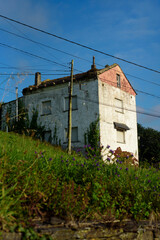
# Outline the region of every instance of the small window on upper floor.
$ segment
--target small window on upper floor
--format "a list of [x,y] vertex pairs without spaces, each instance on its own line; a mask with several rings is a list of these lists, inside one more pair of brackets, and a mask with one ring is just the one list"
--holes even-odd
[[121,82],[120,75],[118,74],[116,74],[117,82],[117,87],[121,88]]
[[42,102],[42,115],[47,115],[51,114],[51,101],[50,100],[48,101]]
[[[77,110],[78,109],[77,104],[77,96],[72,96],[72,110]],[[65,97],[65,103],[64,110],[67,111],[69,110],[69,97]]]
[[119,99],[115,98],[115,111],[117,112],[124,113],[123,106],[123,101]]

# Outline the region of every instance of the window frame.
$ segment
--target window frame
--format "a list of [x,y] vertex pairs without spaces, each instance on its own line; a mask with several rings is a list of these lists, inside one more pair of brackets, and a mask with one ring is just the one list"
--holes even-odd
[[[42,101],[41,104],[41,116],[50,115],[52,114],[52,104],[51,100],[44,100],[46,101]],[[44,113],[44,108],[43,104],[48,103],[46,102],[50,102],[50,112],[46,113]]]
[[[125,132],[131,129],[126,125],[127,124],[114,122],[113,125],[114,123],[114,127],[116,130],[116,135],[117,143],[126,144],[126,133]],[[119,141],[118,138],[118,131],[121,132],[123,132],[123,141]]]
[[122,107],[121,108],[117,106],[116,105],[116,104],[115,105],[115,111],[120,113],[124,114],[123,101],[123,100],[116,98],[115,97],[115,104],[117,102],[116,101],[120,101],[122,103]]

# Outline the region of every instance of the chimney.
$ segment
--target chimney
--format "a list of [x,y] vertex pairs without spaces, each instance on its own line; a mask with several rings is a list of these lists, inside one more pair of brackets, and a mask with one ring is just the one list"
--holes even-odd
[[92,70],[96,69],[95,60],[95,56],[93,56],[93,65],[91,65],[91,69],[94,69]]
[[36,72],[35,75],[35,86],[39,86],[41,83],[41,73],[40,72]]

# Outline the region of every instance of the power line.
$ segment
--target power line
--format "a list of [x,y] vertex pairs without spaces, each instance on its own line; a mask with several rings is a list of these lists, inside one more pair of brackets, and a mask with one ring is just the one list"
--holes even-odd
[[147,67],[125,59],[118,57],[115,56],[108,53],[106,53],[97,49],[95,49],[86,45],[79,43],[57,35],[46,31],[32,26],[21,22],[10,18],[3,15],[0,15],[0,17],[11,21],[24,26],[40,32],[51,36],[59,39],[70,43],[84,48],[101,54],[111,57],[116,59],[136,66],[153,72],[160,73],[160,71]]
[[[94,99],[87,99],[80,97],[76,97],[79,99],[83,101],[88,102],[99,104],[104,106],[108,106],[114,108],[118,109],[117,108],[121,109],[121,107],[116,106],[112,104],[108,104],[93,100]],[[159,115],[145,112],[138,110],[131,109],[129,108],[124,108],[123,106],[123,110],[129,111],[131,112],[140,114],[153,117],[160,118],[160,112]],[[16,117],[16,115],[15,115],[11,117],[9,118],[12,119]],[[20,115],[24,115],[27,113],[21,113],[23,114],[19,114],[18,116]],[[3,121],[2,119],[1,122]],[[57,93],[56,95],[58,95]]]
[[[0,67],[0,69],[16,69],[17,70],[18,69],[26,71],[30,71],[35,70],[37,71],[37,68],[29,68],[23,67],[25,68],[21,67]],[[70,70],[68,70],[60,69],[62,70],[58,69],[60,70],[52,69],[44,69],[38,68],[39,70],[47,72],[47,71],[51,71],[54,72],[52,71],[59,72],[63,72],[61,71],[66,72],[68,72],[69,74]]]
[[[160,113],[159,111],[159,115],[148,113],[146,111],[146,113],[139,110],[135,110],[127,108],[122,107],[124,108],[123,109],[129,111],[145,115],[155,117],[160,118]],[[83,98],[79,97],[77,97],[81,100],[83,100],[89,102],[96,103],[102,105],[111,107],[116,108],[122,109],[119,107],[111,104],[108,104],[104,103],[89,99],[87,100]]]
[[[7,22],[9,24],[17,30],[27,38],[25,38],[23,39],[31,40],[24,32],[17,28],[16,28],[14,24],[13,24],[9,21],[5,19]],[[50,55],[55,58],[59,60],[60,61],[59,59],[50,53],[50,52],[46,51],[46,49],[45,49],[44,48],[41,44],[40,46],[42,50],[44,50],[44,51],[49,53],[49,55]],[[9,32],[8,31],[8,33],[9,33]],[[62,63],[62,62],[61,61],[61,63]]]
[[[135,91],[143,94],[158,98],[159,100],[160,98],[160,96],[154,95],[154,94],[139,90],[140,89],[136,89],[134,88]],[[117,85],[117,83],[112,81],[108,80],[105,78],[100,77],[101,80],[104,80],[108,82],[109,83],[115,84],[115,88]],[[127,89],[131,89],[133,87],[127,87],[122,85],[123,87]]]
[[[0,64],[7,66],[9,67],[0,67],[1,68],[22,68],[20,67],[10,66],[6,64],[0,62]],[[46,65],[42,64],[37,64],[39,65],[36,65],[32,66],[34,65],[30,66],[22,66],[25,68],[36,67],[43,66],[44,67]],[[48,66],[48,65],[47,64],[47,66]]]
[[[160,96],[154,95],[154,94],[139,90],[140,89],[134,89],[135,91],[146,95],[160,99]],[[16,73],[12,74],[1,74],[0,72],[0,76],[3,75],[5,76],[10,75],[16,76],[20,75],[18,76],[23,75],[23,76],[25,75],[29,75],[33,76],[36,74],[30,73],[26,74],[22,73],[23,74],[18,73],[14,74]],[[44,73],[40,74],[45,76],[49,75],[47,76],[51,75],[55,75],[53,76],[58,75],[65,76],[65,74],[56,74],[58,73],[52,74],[54,73],[48,74],[45,73],[43,74]],[[100,77],[101,80],[104,80],[108,82],[108,83],[112,83],[115,84],[116,87],[116,83],[112,81],[108,80],[105,78]],[[124,87],[129,89],[133,87],[128,87],[124,86]]]
[[[92,62],[91,61],[80,57],[72,54],[65,51],[63,51],[59,49],[55,48],[43,43],[33,40],[27,37],[24,37],[20,35],[9,31],[2,28],[0,28],[0,31],[3,31],[18,37],[24,39],[25,39],[39,45],[49,48],[55,51],[57,51],[61,53],[66,54],[75,58],[77,58],[88,62]],[[97,64],[100,66],[103,66],[101,65]]]
[[143,78],[138,77],[127,73],[125,73],[126,75],[139,79],[139,80],[147,82],[155,85],[160,86],[160,84],[152,81],[147,80]]
[[[62,66],[66,68],[67,66],[64,65],[49,59],[42,57],[38,55],[33,54],[29,52],[25,51],[21,49],[16,48],[6,44],[2,43],[0,43],[1,46],[7,47],[17,51],[21,52],[30,56],[38,58],[52,63]],[[70,68],[69,66],[68,68]]]
[[[31,53],[25,51],[20,49],[18,49],[14,47],[10,46],[6,44],[0,43],[0,45],[13,49],[17,51],[19,51],[28,55],[30,55],[34,57],[35,57],[51,62],[53,62],[59,65],[67,67],[64,65],[60,64],[56,62],[42,57]],[[136,89],[135,89],[136,91],[144,94],[158,98],[160,98],[160,96],[157,96],[153,94],[146,92]],[[1,75],[23,75],[25,74],[21,74],[17,73],[19,74],[0,74]],[[44,75],[56,75],[54,74],[41,74]],[[63,74],[55,74],[58,75],[65,75]],[[35,75],[33,74],[26,74],[29,75]]]
[[[54,48],[48,45],[41,43],[37,41],[35,41],[27,37],[24,37],[12,32],[6,30],[2,28],[0,28],[0,31],[3,31],[16,36],[20,38],[25,39],[32,42],[40,45],[51,49],[57,51],[71,56],[77,58],[91,63],[91,61],[84,58],[82,58],[80,57],[69,53],[58,49],[56,48]],[[135,76],[128,73],[123,72],[127,75],[138,79],[139,79],[139,80],[147,82],[155,85],[160,86],[160,84],[156,83],[152,81],[146,80],[146,79]],[[104,66],[100,64],[95,64],[102,67],[104,67]]]
[[111,70],[117,72],[122,73],[131,77],[133,77],[139,80],[150,83],[150,84],[154,84],[155,85],[160,86],[160,84],[152,81],[147,80],[143,78],[138,77],[134,75],[132,75],[128,73],[121,71],[116,70],[112,68]]
[[146,92],[136,89],[134,90],[137,91],[137,92],[145,94],[150,96],[155,97],[160,99],[160,96],[154,95],[155,94],[151,94],[147,92]]
[[[9,76],[7,75],[16,76],[25,76],[23,75],[32,76],[36,74],[33,73],[14,73],[8,74],[10,73],[3,73],[5,74],[1,73],[0,72],[0,76]],[[65,76],[69,75],[65,73],[64,74],[60,73],[62,74],[56,73],[41,73],[41,75],[55,75],[53,76],[58,75],[64,76],[67,75]]]
[[4,88],[0,88],[0,90],[3,90],[4,92],[4,90],[9,92],[13,94],[15,94],[15,93],[9,90]]

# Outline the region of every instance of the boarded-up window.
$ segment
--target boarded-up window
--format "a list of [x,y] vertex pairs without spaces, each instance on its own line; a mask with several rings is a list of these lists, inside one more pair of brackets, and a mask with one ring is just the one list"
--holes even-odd
[[72,142],[77,142],[78,140],[78,127],[73,127],[72,130]]
[[117,129],[117,142],[121,143],[125,143],[125,131],[123,130]]
[[[72,127],[72,140],[70,141],[74,142],[77,142],[78,140],[78,127]],[[65,132],[64,135],[65,133],[64,140],[66,143],[68,140],[68,130],[69,129],[65,128]]]
[[120,75],[118,74],[116,75],[117,81],[117,87],[121,88],[121,84]]
[[42,102],[42,113],[43,115],[47,115],[51,114],[51,101],[44,101],[46,102]]
[[[77,104],[77,96],[72,96],[72,110],[77,110],[78,109]],[[65,97],[65,109],[63,110],[68,111],[69,109],[69,97]]]
[[119,99],[115,98],[115,109],[118,113],[119,112],[123,113],[123,101]]

